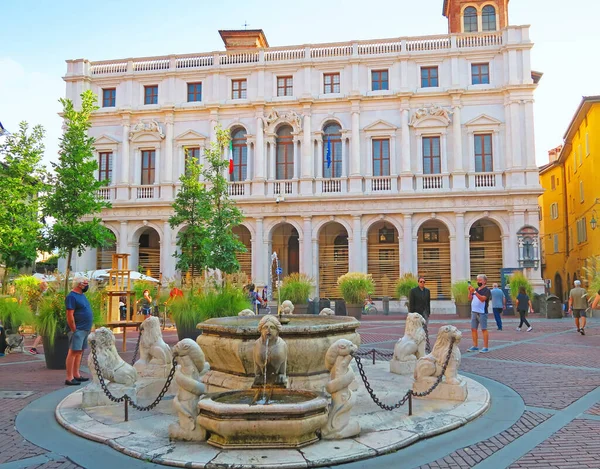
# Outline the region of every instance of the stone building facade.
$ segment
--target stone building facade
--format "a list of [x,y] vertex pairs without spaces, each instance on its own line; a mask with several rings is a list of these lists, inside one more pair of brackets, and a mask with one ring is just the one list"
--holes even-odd
[[533,94],[540,75],[531,71],[529,27],[507,25],[507,1],[444,1],[450,32],[442,35],[270,48],[262,30],[220,31],[227,50],[207,53],[104,61],[69,60],[66,77],[67,97],[77,103],[82,90],[91,89],[100,96],[100,109],[94,113],[91,134],[95,137],[100,177],[111,182],[100,194],[113,204],[101,216],[117,237],[116,246],[106,252],[87,251],[73,266],[77,271],[104,267],[110,250],[131,254],[131,263],[164,278],[176,278],[174,255],[179,229],[172,230],[167,222],[187,153],[199,156],[214,137],[217,124],[231,131],[234,146],[227,156],[235,161],[229,190],[246,217],[237,231],[249,250],[240,256],[242,267],[258,286],[272,283],[271,252],[278,252],[284,275],[300,270],[314,278],[320,297],[337,297],[336,277],[348,271],[371,272],[377,282],[376,296],[392,295],[395,279],[406,271],[426,276],[434,298],[449,299],[451,282],[485,272],[492,281],[499,281],[502,267],[524,267],[538,289],[542,284],[538,268],[526,262],[518,234],[524,227],[537,234],[539,184],[534,145]]

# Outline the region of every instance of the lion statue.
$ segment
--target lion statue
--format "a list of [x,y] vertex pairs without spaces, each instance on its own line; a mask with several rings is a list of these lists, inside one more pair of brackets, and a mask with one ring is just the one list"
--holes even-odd
[[255,312],[250,309],[244,309],[238,313],[238,316],[243,317],[250,316],[254,316],[255,314]]
[[426,334],[424,329],[425,321],[424,317],[418,313],[409,313],[406,319],[404,336],[395,344],[393,358],[390,362],[390,371],[397,374],[411,374],[414,372],[416,361],[424,356],[426,351]]
[[450,358],[444,374],[444,383],[452,385],[456,385],[461,383],[458,373],[458,369],[461,361],[461,354],[458,345],[462,337],[461,333],[455,326],[449,325],[440,327],[435,344],[431,353],[417,360],[414,374],[415,382],[427,377],[437,377],[441,375],[443,366],[445,362],[452,337],[455,339],[453,344]]
[[331,345],[326,353],[325,360],[326,367],[330,372],[330,379],[325,388],[331,395],[331,402],[328,415],[328,423],[321,429],[322,438],[327,439],[341,439],[359,435],[361,426],[355,421],[350,422],[350,413],[357,399],[350,389],[355,381],[355,376],[350,364],[357,349],[356,345],[347,339],[339,339]]
[[290,300],[286,300],[281,303],[281,314],[284,315],[289,315],[293,314],[294,308],[293,304]]
[[136,364],[145,365],[170,365],[172,361],[172,355],[170,347],[166,344],[162,337],[160,321],[157,317],[151,316],[143,321],[140,327],[140,332],[141,336],[139,349],[140,357]]
[[335,315],[335,313],[332,309],[328,308],[323,308],[319,314],[321,316],[331,316]]
[[[105,327],[101,327],[90,333],[88,337],[88,343],[95,341],[95,349],[100,372],[105,380],[115,383],[126,385],[133,385],[137,379],[137,372],[134,367],[126,363],[119,355],[116,349],[115,342],[115,338],[111,330]],[[100,381],[95,368],[93,358],[93,354],[90,353],[88,357],[88,364],[92,377],[94,383],[99,385]]]

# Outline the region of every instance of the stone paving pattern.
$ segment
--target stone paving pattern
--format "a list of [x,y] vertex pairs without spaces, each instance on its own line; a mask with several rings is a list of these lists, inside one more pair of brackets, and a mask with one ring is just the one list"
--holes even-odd
[[[525,404],[536,409],[525,411],[517,422],[506,430],[488,439],[463,448],[459,441],[455,450],[441,459],[421,465],[421,469],[473,467],[519,438],[541,426],[556,412],[566,408],[600,386],[600,356],[597,352],[600,345],[600,322],[595,318],[588,321],[585,337],[576,332],[571,318],[548,320],[534,316],[530,318],[534,328],[532,332],[516,332],[517,319],[506,317],[504,331],[496,331],[492,320],[490,324],[490,353],[486,354],[465,352],[471,345],[469,322],[453,316],[435,315],[431,317],[430,332],[433,345],[438,327],[449,322],[455,325],[464,333],[460,347],[463,354],[462,370],[498,381],[513,389],[521,396]],[[22,468],[67,469],[80,467],[69,460],[38,447],[23,439],[15,429],[14,423],[17,413],[31,402],[43,395],[63,387],[64,371],[47,369],[41,355],[16,354],[0,358],[0,391],[34,391],[33,395],[20,399],[0,398],[0,464],[22,460]],[[596,403],[511,464],[510,468],[542,468],[546,469],[600,468],[600,403]],[[404,321],[398,316],[374,316],[363,319],[360,331],[364,348],[392,349],[397,339],[403,335]],[[128,352],[121,355],[130,362],[136,339],[135,333],[128,333]],[[168,344],[173,345],[177,340],[175,330],[166,330],[164,336]],[[44,455],[49,462],[26,465],[26,459]]]

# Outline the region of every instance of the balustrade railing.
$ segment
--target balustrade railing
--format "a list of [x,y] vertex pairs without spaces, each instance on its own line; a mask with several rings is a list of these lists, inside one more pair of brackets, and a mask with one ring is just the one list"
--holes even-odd
[[246,195],[246,184],[242,182],[233,182],[228,184],[228,195],[231,196],[242,196]]
[[502,45],[502,32],[495,32],[493,33],[482,34],[466,35],[460,35],[456,37],[457,47],[464,48],[479,47],[494,46],[498,46]]
[[479,188],[490,187],[496,187],[496,173],[475,173],[475,187]]
[[272,183],[273,194],[276,195],[284,195],[293,194],[293,182],[291,181],[278,181]]
[[143,61],[133,62],[133,71],[147,71],[168,70],[170,67],[170,62],[169,58],[163,58],[161,59],[147,60]]
[[113,200],[114,197],[113,192],[114,188],[108,187],[104,187],[97,190],[97,195],[99,199],[107,201]]
[[371,55],[393,53],[398,53],[402,51],[402,44],[400,40],[396,42],[372,43],[358,45],[358,55]]
[[259,61],[259,52],[240,52],[242,53],[222,54],[220,56],[220,64],[225,65],[233,64],[237,64],[254,63]]
[[94,75],[124,73],[127,71],[127,62],[115,62],[113,63],[103,63],[91,65],[91,74]]
[[338,193],[342,192],[342,179],[326,179],[321,181],[321,189],[322,193]]
[[409,40],[406,41],[406,50],[410,52],[419,51],[428,51],[448,49],[451,47],[451,41],[449,36],[444,36],[442,37],[438,37],[428,38]]
[[371,180],[371,191],[375,192],[376,191],[387,191],[391,190],[391,177],[373,177]]
[[159,198],[160,194],[160,186],[156,185],[142,185],[144,186],[139,186],[132,188],[135,190],[136,198],[139,199],[154,199]]
[[423,190],[442,189],[443,187],[443,179],[442,175],[423,175],[422,179],[423,183]]
[[276,61],[280,61],[299,60],[305,58],[305,49],[291,49],[287,50],[266,50],[264,54],[264,60],[268,62]]
[[198,56],[180,57],[176,59],[176,69],[195,68],[204,67],[213,65],[213,61],[214,57],[206,55],[204,56]]

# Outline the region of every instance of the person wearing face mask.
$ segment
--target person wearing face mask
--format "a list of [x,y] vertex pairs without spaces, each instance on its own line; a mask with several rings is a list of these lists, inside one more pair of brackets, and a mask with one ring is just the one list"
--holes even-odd
[[93,314],[90,303],[85,295],[89,287],[89,282],[87,278],[78,276],[74,278],[72,283],[73,289],[67,296],[65,300],[66,312],[68,326],[70,330],[68,334],[69,338],[69,348],[66,363],[66,376],[65,385],[73,386],[89,380],[89,378],[80,376],[80,367],[83,351],[87,345],[87,338],[91,330],[93,323]]
[[488,305],[492,294],[487,286],[487,277],[483,274],[477,275],[477,290],[469,284],[469,299],[471,302],[471,328],[473,344],[467,351],[479,351],[478,344],[478,327],[480,326],[482,331],[484,347],[480,351],[484,353],[488,352],[489,336],[487,328]]

